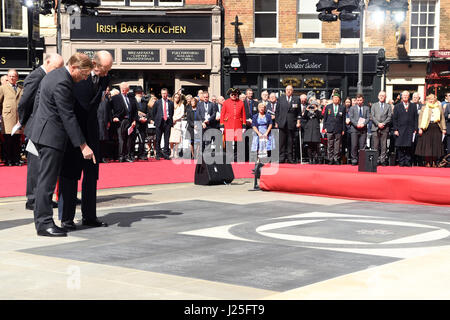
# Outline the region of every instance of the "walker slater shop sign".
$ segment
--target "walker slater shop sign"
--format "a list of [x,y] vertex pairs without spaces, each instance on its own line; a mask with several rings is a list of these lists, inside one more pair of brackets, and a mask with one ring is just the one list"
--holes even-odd
[[202,41],[212,41],[212,28],[210,15],[172,16],[142,16],[138,18],[129,16],[86,16],[82,15],[79,27],[71,29],[71,40],[144,40],[154,41],[157,40],[179,40]]

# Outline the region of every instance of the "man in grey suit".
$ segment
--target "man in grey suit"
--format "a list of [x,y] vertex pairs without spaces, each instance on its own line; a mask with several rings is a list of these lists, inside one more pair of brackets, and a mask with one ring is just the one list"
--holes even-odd
[[370,118],[370,111],[369,107],[364,105],[364,98],[362,94],[358,94],[356,98],[356,104],[349,109],[350,128],[351,140],[351,161],[352,165],[358,165],[358,151],[365,148],[367,144],[367,126],[369,122]]
[[373,141],[373,148],[378,151],[381,144],[381,151],[379,154],[378,163],[385,167],[387,164],[387,141],[391,124],[392,116],[392,105],[386,103],[386,92],[380,91],[378,95],[379,102],[373,104],[371,108],[372,131]]
[[[45,54],[43,65],[37,68],[26,77],[24,81],[24,87],[23,94],[19,102],[18,108],[19,116],[19,122],[23,128],[25,127],[24,133],[27,137],[31,134],[33,112],[35,114],[38,103],[35,105],[36,98],[41,81],[46,74],[64,65],[63,59],[58,53]],[[29,210],[34,210],[35,193],[37,174],[39,167],[39,158],[31,153],[28,153],[27,158],[27,179],[26,194],[27,200],[25,206]],[[57,207],[57,203],[52,203],[53,207]]]
[[65,67],[57,69],[45,76],[40,85],[39,92],[39,105],[33,120],[33,126],[29,139],[35,144],[38,151],[40,160],[35,197],[34,219],[37,235],[54,237],[67,236],[66,229],[57,227],[53,219],[53,211],[51,199],[62,164],[64,152],[69,139],[73,146],[80,148],[84,159],[92,159],[95,164],[95,157],[91,148],[86,144],[86,140],[79,125],[74,112],[74,102],[73,89],[74,83],[87,79],[93,68],[92,62],[86,54],[76,53],[69,59]]

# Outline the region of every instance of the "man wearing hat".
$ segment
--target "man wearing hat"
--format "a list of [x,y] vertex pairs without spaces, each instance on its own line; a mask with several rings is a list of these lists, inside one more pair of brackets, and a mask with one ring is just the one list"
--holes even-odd
[[346,114],[345,107],[341,103],[341,98],[339,92],[334,92],[332,96],[332,103],[327,105],[323,117],[323,127],[325,132],[327,136],[327,155],[329,164],[340,165],[341,155],[342,137],[345,132],[345,126]]
[[227,93],[231,97],[223,103],[222,109],[220,115],[220,125],[224,127],[224,143],[233,142],[234,146],[234,160],[237,161],[237,142],[242,141],[242,130],[246,125],[246,120],[245,107],[243,101],[239,100],[240,89],[230,88]]
[[139,120],[137,124],[137,131],[139,143],[138,148],[138,160],[148,160],[147,155],[145,151],[145,140],[147,136],[147,129],[149,118],[147,115],[148,113],[148,109],[147,104],[148,102],[143,95],[143,90],[142,86],[137,86],[134,90],[135,98],[137,102],[137,109]]

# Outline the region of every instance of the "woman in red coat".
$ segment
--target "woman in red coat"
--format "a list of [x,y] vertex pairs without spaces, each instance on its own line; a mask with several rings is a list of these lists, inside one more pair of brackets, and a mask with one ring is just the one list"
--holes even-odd
[[227,93],[231,97],[225,101],[222,106],[220,118],[220,124],[224,129],[224,149],[226,150],[228,144],[231,149],[231,144],[234,144],[234,161],[237,162],[237,145],[238,141],[242,141],[242,129],[246,126],[246,122],[245,107],[243,102],[238,98],[240,93],[239,89],[230,88]]
[[238,98],[240,93],[239,89],[230,88],[228,91],[230,98],[226,100],[223,104],[221,111],[220,121],[220,125],[224,127],[224,133],[225,141],[242,141],[242,129],[246,124],[246,119],[244,103]]

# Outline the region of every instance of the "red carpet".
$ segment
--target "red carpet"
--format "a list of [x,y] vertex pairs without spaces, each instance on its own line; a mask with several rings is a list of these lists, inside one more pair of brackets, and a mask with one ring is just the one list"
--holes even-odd
[[450,206],[450,168],[398,167],[378,167],[378,173],[358,172],[358,166],[306,165],[282,165],[277,169],[269,166],[263,167],[259,186],[266,191],[276,191],[300,194],[372,201],[414,204],[421,204]]
[[[194,182],[195,162],[188,160],[180,160],[178,165],[176,161],[163,160],[157,161],[153,159],[149,161],[145,161],[130,163],[116,163],[100,164],[100,178],[98,182],[98,189],[159,184]],[[0,197],[25,196],[26,190],[26,166],[18,167],[10,167],[0,166]],[[245,163],[235,163],[233,168],[235,179],[246,178],[253,178],[252,170],[255,164]]]

